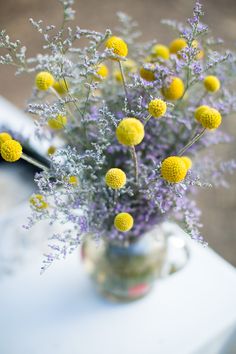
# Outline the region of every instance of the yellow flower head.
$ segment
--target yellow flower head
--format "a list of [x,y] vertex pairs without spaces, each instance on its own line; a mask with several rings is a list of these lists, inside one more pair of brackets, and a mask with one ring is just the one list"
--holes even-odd
[[186,167],[188,170],[191,169],[192,165],[192,161],[189,157],[185,156],[182,156],[181,158],[184,162]]
[[154,65],[150,65],[150,69],[142,67],[140,70],[140,74],[141,78],[145,80],[150,82],[155,81],[155,75],[154,71],[153,71],[155,67]]
[[123,63],[122,62],[124,70],[128,72],[132,72],[132,73],[136,71],[137,69],[137,65],[134,60],[130,59],[125,60]]
[[97,68],[96,74],[98,75],[103,79],[104,79],[108,76],[109,72],[108,67],[104,64],[99,64]]
[[66,125],[67,124],[67,120],[66,116],[62,116],[60,113],[56,118],[52,118],[48,120],[48,124],[50,128],[55,130],[59,130],[63,129]]
[[201,48],[200,50],[199,48],[199,44],[197,40],[193,40],[192,45],[192,47],[199,49],[198,55],[197,53],[196,58],[199,60],[203,58],[204,56],[204,52]]
[[155,118],[159,118],[161,117],[166,113],[167,107],[166,103],[163,100],[159,99],[155,99],[150,101],[148,106],[148,110],[151,116],[153,116]]
[[169,182],[174,183],[178,183],[185,179],[188,170],[182,158],[177,156],[172,156],[167,158],[162,162],[161,169],[161,174],[162,178]]
[[169,48],[167,46],[159,44],[157,44],[152,47],[152,51],[151,51],[153,56],[159,58],[161,58],[165,60],[168,60],[170,55]]
[[120,70],[117,69],[113,71],[113,75],[117,82],[121,83],[122,81],[122,76]]
[[54,79],[52,75],[48,72],[39,72],[36,76],[35,81],[36,87],[40,90],[46,91],[47,90],[54,84]]
[[112,36],[107,40],[106,45],[105,43],[106,48],[114,50],[113,51],[113,53],[121,57],[126,57],[128,54],[128,47],[125,41],[118,37],[114,36]]
[[29,200],[31,205],[37,210],[47,209],[46,208],[48,207],[48,203],[45,200],[44,196],[40,194],[34,194]]
[[48,156],[49,155],[53,155],[56,151],[56,147],[54,146],[50,146],[47,151]]
[[20,159],[20,158],[22,154],[22,148],[21,144],[18,141],[12,139],[5,141],[1,146],[1,155],[4,160],[8,162],[15,162]]
[[201,118],[202,114],[205,110],[209,109],[210,107],[206,105],[202,105],[200,106],[195,110],[194,115],[195,119],[199,122],[201,122]]
[[68,179],[68,183],[72,185],[78,185],[78,178],[75,176],[70,176]]
[[219,79],[216,76],[210,75],[204,78],[204,85],[207,91],[212,92],[212,93],[217,92],[220,88],[220,83]]
[[105,181],[107,185],[108,186],[113,189],[120,189],[125,185],[126,181],[126,174],[121,169],[117,168],[112,168],[110,169],[109,169],[105,176]]
[[122,232],[126,232],[132,229],[134,221],[132,216],[128,213],[123,212],[118,214],[117,214],[114,220],[114,225],[116,228],[118,230]]
[[171,54],[176,54],[180,51],[187,46],[187,42],[182,38],[178,38],[174,40],[170,43],[169,48]]
[[135,118],[131,118],[127,117],[122,120],[117,127],[116,132],[116,136],[118,141],[122,144],[128,146],[134,146],[139,144],[142,142],[145,133],[143,124],[137,119]]
[[174,77],[168,87],[163,87],[162,92],[163,95],[166,99],[171,100],[177,100],[181,98],[183,96],[184,92],[184,85],[183,81],[179,78],[178,77]]
[[59,79],[59,81],[55,81],[53,85],[53,87],[58,93],[59,94],[63,95],[63,94],[67,93],[67,89],[69,88],[69,84],[66,80],[62,79]]
[[1,150],[1,145],[8,140],[12,140],[12,139],[11,135],[5,132],[1,132],[3,133],[0,133],[0,152]]
[[203,127],[209,129],[215,129],[219,127],[222,121],[222,118],[220,112],[213,108],[207,108],[209,109],[204,110],[201,116],[200,122]]

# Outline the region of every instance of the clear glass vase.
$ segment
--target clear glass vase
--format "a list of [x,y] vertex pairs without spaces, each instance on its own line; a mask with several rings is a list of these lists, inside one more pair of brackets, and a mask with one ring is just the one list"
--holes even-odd
[[166,240],[165,236],[161,227],[157,227],[135,241],[117,242],[106,241],[102,240],[97,243],[91,236],[86,239],[82,247],[82,258],[86,269],[95,284],[98,291],[110,299],[120,301],[133,301],[143,297],[152,289],[155,281],[161,274],[167,251]]

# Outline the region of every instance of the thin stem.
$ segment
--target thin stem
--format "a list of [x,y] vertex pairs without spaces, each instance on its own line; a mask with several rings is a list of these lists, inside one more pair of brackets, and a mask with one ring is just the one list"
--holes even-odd
[[138,162],[137,155],[135,149],[135,148],[133,145],[130,149],[131,154],[134,164],[135,179],[137,184],[139,184],[139,173]]
[[191,140],[190,141],[190,142],[181,149],[178,154],[179,156],[183,155],[184,152],[188,149],[201,138],[204,134],[206,130],[206,128],[205,128]]
[[153,116],[149,115],[144,119],[144,127],[152,117]]
[[118,62],[120,70],[122,81],[124,89],[126,99],[129,105],[128,95],[128,93],[127,86],[125,76],[123,68],[123,66],[120,60]]
[[34,158],[30,157],[24,153],[22,153],[21,158],[26,161],[39,168],[45,171],[48,171],[49,169],[48,167],[42,164],[36,160]]
[[118,197],[118,191],[116,188],[114,191],[114,195],[113,198],[114,196],[113,203],[113,207],[115,208],[117,203]]

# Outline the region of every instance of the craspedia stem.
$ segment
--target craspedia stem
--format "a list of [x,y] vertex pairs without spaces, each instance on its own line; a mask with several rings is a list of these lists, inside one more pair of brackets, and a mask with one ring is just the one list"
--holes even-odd
[[134,164],[135,180],[138,186],[139,182],[139,171],[138,162],[137,155],[135,149],[135,147],[133,146],[131,146],[130,149],[131,154]]
[[206,128],[205,128],[191,140],[190,141],[190,142],[181,149],[178,154],[180,156],[182,156],[184,152],[188,149],[201,138],[204,134],[206,130]]
[[125,76],[123,68],[123,66],[120,60],[118,62],[121,74],[122,81],[125,93],[125,96],[127,100],[128,104],[129,104],[128,96],[128,92],[127,87]]
[[39,168],[45,171],[48,171],[49,169],[48,167],[42,164],[33,158],[30,157],[24,153],[22,153],[21,158],[26,161]]
[[149,115],[144,119],[144,127],[152,117],[153,116]]

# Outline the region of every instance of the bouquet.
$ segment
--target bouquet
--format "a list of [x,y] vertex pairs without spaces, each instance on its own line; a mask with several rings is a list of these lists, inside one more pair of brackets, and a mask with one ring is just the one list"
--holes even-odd
[[236,161],[222,161],[210,151],[210,146],[231,142],[233,138],[219,130],[220,125],[236,108],[234,88],[236,56],[233,52],[224,51],[223,41],[209,36],[208,27],[202,23],[202,5],[196,2],[192,16],[185,24],[163,19],[163,24],[173,27],[175,37],[168,47],[157,40],[140,44],[136,21],[122,13],[117,13],[121,25],[113,34],[109,29],[102,33],[77,27],[73,29],[67,24],[74,18],[73,0],[59,0],[63,7],[63,21],[59,29],[52,25],[45,27],[42,21],[29,20],[44,40],[43,53],[31,58],[26,58],[26,48],[18,41],[12,41],[4,30],[0,32],[0,45],[5,51],[0,58],[1,64],[15,65],[17,74],[26,73],[35,74],[35,85],[27,106],[27,111],[35,122],[35,133],[38,138],[48,140],[48,163],[44,165],[23,152],[21,142],[15,140],[9,132],[1,132],[0,137],[0,150],[2,158],[11,163],[23,158],[41,169],[35,176],[38,192],[30,197],[31,212],[26,229],[41,220],[47,219],[51,225],[59,223],[64,225],[61,233],[52,234],[49,239],[49,250],[42,265],[42,272],[56,259],[62,258],[76,249],[83,239],[90,233],[97,240],[104,238],[110,241],[133,242],[167,218],[175,219],[181,224],[193,240],[206,244],[200,233],[200,213],[192,197],[197,187],[227,185],[223,175],[236,169]]

